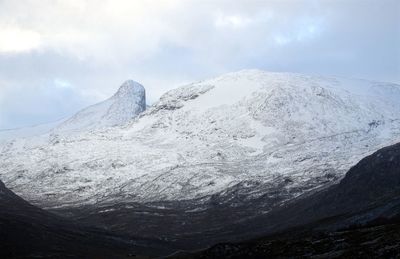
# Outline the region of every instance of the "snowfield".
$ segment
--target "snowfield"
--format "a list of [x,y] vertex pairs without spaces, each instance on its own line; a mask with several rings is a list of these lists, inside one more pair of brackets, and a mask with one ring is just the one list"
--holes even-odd
[[50,208],[88,204],[106,204],[112,202],[148,202],[170,200],[208,199],[214,195],[225,196],[235,190],[249,199],[264,195],[271,196],[278,195],[285,201],[319,187],[326,186],[340,179],[348,169],[362,158],[380,148],[400,141],[400,85],[359,80],[285,73],[273,73],[255,70],[243,70],[178,88],[164,94],[159,101],[143,112],[145,105],[140,91],[119,91],[117,99],[113,97],[101,104],[90,107],[64,122],[49,133],[34,137],[9,141],[0,145],[0,178],[9,188],[26,199],[40,206]]

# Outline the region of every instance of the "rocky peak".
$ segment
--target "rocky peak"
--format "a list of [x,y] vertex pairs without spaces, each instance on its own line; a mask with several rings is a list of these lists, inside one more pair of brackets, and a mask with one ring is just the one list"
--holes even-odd
[[110,98],[104,101],[88,107],[80,111],[57,127],[55,129],[56,133],[63,132],[79,132],[83,130],[90,130],[112,126],[123,125],[135,117],[146,109],[146,103],[145,88],[140,84],[132,80],[127,80],[122,84],[117,92]]
[[120,86],[119,90],[115,93],[113,97],[123,97],[130,96],[134,95],[138,97],[138,99],[143,99],[144,103],[145,101],[145,88],[139,83],[133,80],[127,80]]

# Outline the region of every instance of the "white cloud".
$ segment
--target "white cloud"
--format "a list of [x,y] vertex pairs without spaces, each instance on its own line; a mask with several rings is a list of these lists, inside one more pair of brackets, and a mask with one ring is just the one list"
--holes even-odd
[[41,35],[35,31],[22,29],[17,27],[2,26],[0,29],[0,52],[20,52],[29,51],[35,49],[39,47],[41,43]]
[[222,27],[241,28],[245,27],[248,25],[252,22],[252,18],[251,20],[250,18],[238,15],[227,15],[219,14],[216,19],[215,23],[216,27]]
[[285,45],[292,43],[296,43],[315,40],[315,38],[319,36],[321,32],[321,28],[322,26],[318,23],[314,21],[303,21],[297,26],[292,26],[294,27],[286,30],[284,35],[283,32],[279,32],[274,36],[274,40],[276,44],[280,46]]
[[54,83],[55,87],[60,88],[73,88],[72,84],[66,80],[61,79],[57,78],[55,80],[54,78]]
[[[39,47],[70,53],[81,59],[92,58],[101,61],[108,61],[122,58],[127,55],[134,55],[144,58],[156,51],[161,38],[167,37],[168,29],[164,21],[165,13],[174,8],[176,1],[149,1],[105,0],[101,1],[87,0],[75,1],[65,0],[53,1],[47,0],[39,1],[23,0],[18,2],[7,0],[0,2],[0,26],[7,28],[1,30],[0,51],[24,51],[33,50]],[[18,27],[9,29],[10,24],[17,24]]]

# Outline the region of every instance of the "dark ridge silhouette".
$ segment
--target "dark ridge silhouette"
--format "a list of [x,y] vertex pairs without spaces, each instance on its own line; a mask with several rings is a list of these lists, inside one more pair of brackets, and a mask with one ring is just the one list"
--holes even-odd
[[85,227],[73,221],[65,219],[36,207],[30,204],[5,187],[5,186],[0,180],[0,258],[125,258],[131,256],[144,254],[152,256],[162,253],[167,253],[171,251],[163,248],[163,245],[159,242],[142,239],[135,239],[131,237],[113,234],[106,231],[95,228]]

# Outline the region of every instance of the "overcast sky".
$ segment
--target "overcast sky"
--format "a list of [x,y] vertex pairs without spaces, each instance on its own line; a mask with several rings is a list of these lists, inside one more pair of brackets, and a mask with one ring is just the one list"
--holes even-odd
[[53,121],[72,114],[81,108],[102,100],[113,94],[125,79],[134,79],[146,87],[149,103],[154,102],[165,91],[186,83],[246,68],[363,78],[400,83],[400,0],[394,0],[263,0],[173,0],[169,1],[94,0],[0,0],[0,128],[11,128]]

